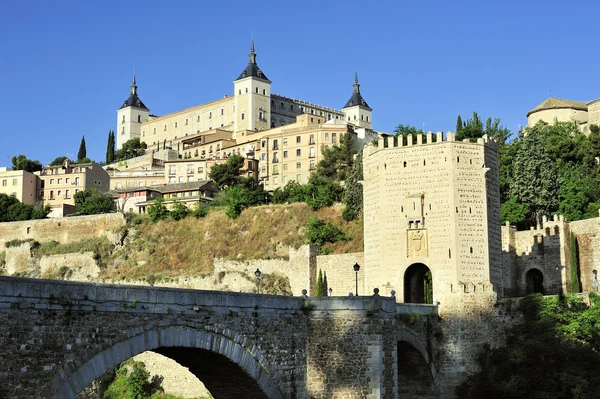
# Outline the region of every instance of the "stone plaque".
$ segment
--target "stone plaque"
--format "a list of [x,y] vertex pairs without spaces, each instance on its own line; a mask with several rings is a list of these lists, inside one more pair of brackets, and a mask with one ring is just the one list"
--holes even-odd
[[427,237],[425,229],[409,229],[407,236],[407,257],[428,257],[427,244]]

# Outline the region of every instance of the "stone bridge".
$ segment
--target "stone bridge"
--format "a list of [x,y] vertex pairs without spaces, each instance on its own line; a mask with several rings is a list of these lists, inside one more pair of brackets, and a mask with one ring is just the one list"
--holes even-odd
[[453,397],[441,392],[439,377],[431,354],[437,320],[437,307],[429,305],[398,305],[393,298],[377,296],[361,297],[290,297],[223,292],[80,283],[8,277],[0,278],[0,398],[73,398],[99,376],[135,355],[150,350],[166,355],[186,367],[199,378],[216,398],[421,398]]

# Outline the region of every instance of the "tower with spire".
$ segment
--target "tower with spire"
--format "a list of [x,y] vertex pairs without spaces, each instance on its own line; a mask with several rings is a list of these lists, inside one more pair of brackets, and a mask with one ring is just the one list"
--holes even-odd
[[368,129],[372,129],[372,110],[364,99],[360,92],[360,85],[357,72],[355,70],[355,77],[353,85],[353,94],[342,109],[345,116],[346,121],[360,127]]
[[254,38],[252,38],[250,50],[248,64],[238,77],[234,82],[234,113],[235,117],[234,124],[234,132],[245,130],[252,130],[257,131],[266,130],[271,127],[271,82],[257,65],[254,43]]
[[124,143],[131,139],[138,138],[142,139],[141,134],[141,124],[149,117],[149,110],[139,98],[137,92],[137,87],[136,76],[134,72],[131,86],[130,87],[130,95],[124,102],[117,112],[116,146],[117,149],[120,149]]

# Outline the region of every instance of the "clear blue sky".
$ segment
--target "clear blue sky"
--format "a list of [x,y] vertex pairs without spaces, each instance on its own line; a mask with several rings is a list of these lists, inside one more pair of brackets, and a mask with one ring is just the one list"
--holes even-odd
[[140,97],[153,113],[161,115],[220,98],[233,92],[233,81],[245,67],[251,36],[255,36],[258,65],[273,82],[271,92],[339,109],[351,95],[354,70],[358,70],[362,93],[374,111],[374,129],[390,133],[399,122],[431,130],[454,130],[457,114],[468,117],[474,109],[482,116],[499,117],[513,132],[526,123],[526,113],[551,95],[584,102],[600,97],[600,53],[598,49],[600,4],[597,0],[563,1],[370,1],[227,1],[217,2],[191,1],[3,1],[0,6],[0,112],[2,136],[0,166],[10,166],[12,156],[22,153],[45,164],[61,154],[76,157],[81,137],[85,135],[89,158],[104,161],[108,131],[116,128],[116,111],[128,94],[133,69],[137,74]]

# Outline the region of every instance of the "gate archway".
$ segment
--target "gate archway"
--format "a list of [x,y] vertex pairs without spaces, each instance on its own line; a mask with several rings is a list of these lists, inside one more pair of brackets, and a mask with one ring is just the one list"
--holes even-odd
[[526,276],[526,286],[527,294],[537,293],[544,294],[543,277],[543,273],[539,270],[534,268],[527,271]]
[[404,303],[418,303],[433,304],[433,289],[432,274],[429,268],[425,265],[421,263],[415,263],[407,268],[404,275]]

